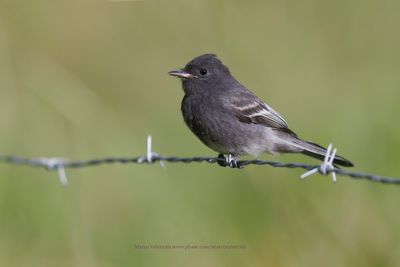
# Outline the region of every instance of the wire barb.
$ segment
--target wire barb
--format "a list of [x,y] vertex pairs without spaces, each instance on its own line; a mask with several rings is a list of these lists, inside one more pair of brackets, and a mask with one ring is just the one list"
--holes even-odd
[[[152,136],[150,135],[148,135],[147,140],[146,152],[146,156],[140,157],[138,158],[137,162],[140,163],[147,163],[152,164],[154,161],[155,158],[156,160],[159,156],[159,154],[155,152],[152,151]],[[161,159],[160,161],[159,159],[160,165],[162,168],[166,168],[164,163]]]
[[328,175],[330,172],[332,175],[332,180],[335,184],[337,181],[335,170],[333,163],[337,151],[336,147],[332,152],[333,145],[329,144],[325,155],[324,160],[320,165],[313,169],[312,169],[305,173],[300,176],[301,179],[305,179],[307,177],[316,173],[317,172],[319,172],[324,175]]
[[68,185],[68,181],[65,169],[64,164],[66,161],[65,159],[61,158],[54,157],[52,158],[47,158],[43,157],[38,159],[40,164],[41,163],[44,166],[46,166],[48,170],[57,170],[57,171],[59,178],[60,183],[64,186],[66,186]]
[[152,151],[152,139],[151,135],[148,135],[147,140],[147,161],[148,163],[152,163],[153,152]]

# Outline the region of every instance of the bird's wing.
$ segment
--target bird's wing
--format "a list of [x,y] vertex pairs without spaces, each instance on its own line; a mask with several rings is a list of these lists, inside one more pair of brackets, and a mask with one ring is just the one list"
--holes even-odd
[[232,103],[235,114],[238,119],[243,122],[248,123],[260,124],[264,126],[269,127],[281,129],[288,129],[287,123],[280,114],[273,109],[255,96],[251,94],[245,94],[237,97],[234,97]]

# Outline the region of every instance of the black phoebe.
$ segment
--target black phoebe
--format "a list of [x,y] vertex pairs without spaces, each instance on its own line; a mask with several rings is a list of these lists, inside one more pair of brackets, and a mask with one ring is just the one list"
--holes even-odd
[[[263,152],[274,154],[281,153],[302,153],[321,160],[325,157],[326,149],[319,145],[309,141],[302,140],[290,129],[281,115],[261,100],[233,77],[227,67],[213,54],[204,54],[193,59],[182,69],[170,71],[169,74],[181,78],[185,95],[182,101],[181,108],[184,120],[193,133],[206,145],[217,152],[234,156],[235,160],[244,154],[257,155]],[[348,167],[353,166],[352,162],[336,154],[334,161],[335,164]]]

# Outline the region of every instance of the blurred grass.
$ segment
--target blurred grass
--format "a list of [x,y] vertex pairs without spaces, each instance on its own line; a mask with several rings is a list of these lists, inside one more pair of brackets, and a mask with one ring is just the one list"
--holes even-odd
[[[333,142],[342,154],[355,161],[357,170],[399,177],[398,154],[400,127],[397,122],[400,79],[400,36],[398,32],[400,3],[396,1],[252,1],[163,1],[123,2],[91,1],[35,1],[1,0],[0,5],[0,153],[30,156],[60,156],[77,159],[115,155],[138,155],[144,153],[147,133],[153,134],[155,151],[168,155],[215,155],[192,135],[182,122],[179,105],[183,94],[178,81],[165,74],[168,70],[182,66],[194,56],[207,52],[217,53],[237,78],[283,114],[291,126],[300,136],[324,144]],[[300,171],[251,166],[239,171],[204,165],[168,164],[166,171],[156,166],[105,166],[69,171],[70,187],[61,189],[55,174],[41,170],[1,164],[0,172],[0,266],[174,266],[178,265],[213,266],[400,266],[400,216],[398,210],[398,188],[343,178],[334,186],[324,177],[313,177],[305,181],[297,180]],[[135,244],[225,244],[246,245],[246,250],[137,250]],[[298,155],[285,155],[275,159],[315,162]]]

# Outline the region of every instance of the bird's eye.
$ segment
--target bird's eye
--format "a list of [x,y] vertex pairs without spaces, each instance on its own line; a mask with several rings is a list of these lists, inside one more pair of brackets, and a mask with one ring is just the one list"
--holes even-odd
[[200,72],[201,75],[203,76],[207,74],[208,73],[206,69],[201,69]]

